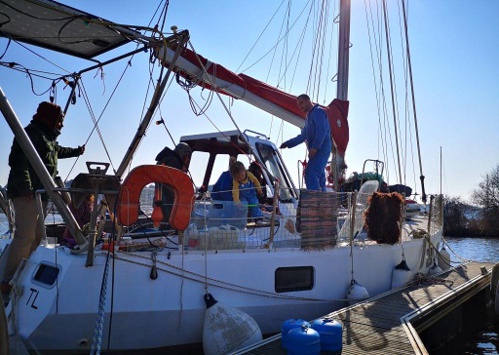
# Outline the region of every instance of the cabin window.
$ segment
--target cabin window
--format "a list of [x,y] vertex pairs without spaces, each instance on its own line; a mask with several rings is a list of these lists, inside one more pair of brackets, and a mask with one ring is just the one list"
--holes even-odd
[[264,174],[268,175],[270,173],[272,177],[269,177],[272,182],[276,179],[280,181],[280,197],[281,201],[288,201],[296,197],[292,188],[292,186],[288,178],[287,173],[278,155],[270,145],[267,145],[258,143],[256,146],[260,158],[265,165],[267,170]]
[[40,263],[33,277],[33,282],[41,286],[46,288],[50,288],[54,286],[60,271],[59,267],[53,265],[49,265],[44,263]]
[[298,291],[309,290],[313,289],[314,285],[314,268],[311,266],[300,266],[296,267],[285,267],[277,268],[275,272],[275,291],[278,293]]

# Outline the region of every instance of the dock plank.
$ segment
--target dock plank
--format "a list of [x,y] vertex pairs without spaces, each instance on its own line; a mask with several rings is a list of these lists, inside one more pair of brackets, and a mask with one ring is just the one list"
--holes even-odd
[[[405,287],[385,293],[364,301],[358,304],[329,313],[323,317],[333,319],[342,323],[343,327],[342,341],[343,347],[342,354],[423,354],[428,353],[414,330],[408,330],[411,320],[417,320],[425,314],[437,313],[442,308],[455,303],[454,299],[463,295],[468,296],[482,291],[490,282],[490,275],[493,264],[489,263],[469,262],[448,270],[440,275],[426,278],[421,278],[419,283],[415,282]],[[239,354],[287,354],[282,347],[280,335],[276,335],[270,339],[242,350]]]

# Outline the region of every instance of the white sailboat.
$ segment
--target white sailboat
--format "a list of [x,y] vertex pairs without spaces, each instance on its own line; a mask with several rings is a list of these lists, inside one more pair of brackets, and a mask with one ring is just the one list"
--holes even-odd
[[[7,309],[9,333],[19,335],[29,349],[40,351],[94,352],[101,348],[113,351],[164,348],[181,348],[202,343],[206,308],[205,295],[210,294],[221,302],[250,316],[264,335],[278,332],[283,321],[290,318],[313,319],[358,300],[351,286],[362,285],[371,297],[407,282],[416,273],[426,273],[437,261],[435,252],[441,240],[441,205],[432,197],[428,217],[408,224],[396,213],[391,218],[384,213],[382,225],[395,224],[396,235],[373,235],[376,211],[370,211],[371,226],[366,233],[363,216],[368,206],[368,199],[379,186],[377,182],[364,183],[359,192],[310,193],[296,188],[277,147],[263,134],[248,130],[185,135],[180,139],[196,151],[207,155],[203,181],[194,181],[185,173],[159,165],[139,165],[128,173],[135,151],[145,134],[172,74],[177,73],[195,83],[246,101],[297,126],[303,125],[303,118],[294,107],[294,98],[248,77],[238,76],[219,66],[215,67],[187,48],[188,31],[179,31],[160,39],[131,26],[119,25],[48,0],[5,0],[0,5],[0,13],[8,14],[10,21],[2,25],[1,35],[82,58],[93,58],[124,43],[137,42],[141,47],[131,53],[155,56],[165,64],[156,90],[119,167],[110,175],[106,163],[93,163],[80,177],[89,184],[72,189],[71,193],[97,193],[116,203],[117,227],[108,227],[94,217],[89,229],[82,231],[34,151],[8,99],[8,86],[0,80],[0,109],[67,225],[76,237],[78,247],[75,251],[63,246],[44,243],[18,268]],[[211,200],[206,188],[196,192],[194,186],[209,186],[213,181],[212,172],[216,159],[230,155],[248,156],[262,167],[268,202],[263,223],[247,222],[246,213],[227,203]],[[127,233],[137,224],[140,194],[143,186],[155,182],[168,184],[178,191],[169,230]],[[331,123],[345,128],[346,116],[341,114],[347,104],[349,1],[341,1],[338,98],[329,105]],[[65,16],[75,20],[47,26],[48,36],[40,37],[30,32],[43,12],[47,16]],[[336,155],[345,153],[348,136],[333,128]],[[401,281],[393,278],[394,270],[404,259],[410,268]],[[0,240],[1,259],[0,266],[4,267],[10,238]],[[95,239],[103,232],[114,241],[113,249]],[[72,76],[76,83],[82,75],[106,63],[98,63]],[[79,40],[63,42],[58,36],[64,30]],[[258,88],[250,92],[250,84]]]

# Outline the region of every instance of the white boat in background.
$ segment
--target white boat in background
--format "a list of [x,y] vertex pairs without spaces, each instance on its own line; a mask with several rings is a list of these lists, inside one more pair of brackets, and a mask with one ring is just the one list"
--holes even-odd
[[[49,0],[5,0],[0,5],[0,13],[8,14],[10,21],[2,24],[0,35],[63,53],[91,59],[126,43],[138,43],[141,47],[128,55],[144,55],[144,60],[159,58],[163,64],[155,93],[131,143],[125,150],[123,161],[113,174],[107,173],[108,163],[88,163],[89,172],[80,173],[71,189],[59,188],[50,177],[32,149],[13,108],[7,99],[9,85],[0,79],[0,109],[42,180],[57,209],[76,238],[78,246],[74,251],[56,244],[44,243],[21,265],[13,281],[13,292],[6,308],[10,333],[19,335],[28,349],[41,352],[99,352],[101,348],[116,351],[164,348],[169,349],[198,345],[202,342],[206,308],[205,296],[209,294],[221,303],[245,313],[255,321],[263,335],[279,332],[282,322],[290,318],[314,319],[358,300],[357,286],[374,296],[408,282],[415,273],[427,273],[436,263],[442,228],[442,201],[440,197],[430,199],[430,213],[426,216],[415,216],[406,224],[399,211],[384,213],[369,207],[370,198],[379,187],[377,183],[365,183],[358,192],[314,192],[296,188],[276,145],[263,134],[248,129],[182,136],[181,140],[192,148],[194,157],[199,153],[206,157],[203,181],[192,181],[189,175],[171,168],[155,165],[137,165],[128,173],[134,153],[154,116],[172,74],[177,73],[195,84],[245,100],[295,125],[303,126],[303,117],[294,106],[294,96],[283,93],[246,76],[241,77],[204,59],[185,47],[190,35],[185,30],[167,36],[150,29],[116,24]],[[262,167],[266,193],[263,221],[248,222],[246,209],[230,203],[210,199],[207,187],[217,179],[212,174],[215,162],[231,155],[257,162]],[[155,182],[169,185],[177,192],[169,228],[147,229],[139,223],[153,224],[138,217],[142,187]],[[115,200],[116,225],[107,226],[96,212],[88,228],[80,229],[59,191],[69,191],[76,202],[82,194],[95,193],[105,197],[110,207]],[[349,1],[342,1],[339,22],[341,40],[338,97],[327,107],[331,123],[346,128],[348,61]],[[348,131],[333,130],[336,149],[333,169],[339,169],[348,141]],[[47,35],[41,38],[30,30],[36,28],[42,11],[45,17],[69,17],[75,21],[46,24]],[[80,78],[96,68],[129,56],[121,55],[115,59],[94,65],[64,79],[76,90]],[[0,239],[0,275],[3,270],[11,239]],[[404,260],[410,269],[395,280],[396,267]],[[61,30],[79,39],[74,41],[58,41]],[[239,348],[240,344],[228,345],[227,351]],[[103,233],[111,242],[98,239]],[[365,229],[365,214],[370,218]],[[69,93],[68,106],[74,92]],[[256,89],[248,91],[251,83]]]

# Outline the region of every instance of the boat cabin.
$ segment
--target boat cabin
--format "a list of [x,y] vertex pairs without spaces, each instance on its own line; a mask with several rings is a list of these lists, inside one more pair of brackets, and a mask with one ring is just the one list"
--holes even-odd
[[[243,162],[248,170],[249,163],[256,162],[262,171],[262,176],[265,182],[266,196],[270,203],[274,195],[274,191],[275,181],[279,181],[279,198],[280,202],[295,202],[298,198],[298,193],[290,177],[290,175],[274,143],[272,142],[263,134],[249,130],[242,132],[234,130],[230,131],[184,136],[180,137],[180,141],[187,143],[191,148],[193,152],[193,157],[191,161],[191,171],[197,165],[196,169],[204,170],[200,192],[203,193],[209,191],[209,186],[214,184],[218,178],[218,175],[213,176],[214,166],[223,166],[223,171],[228,169],[229,156],[234,156]],[[208,153],[203,155],[199,158],[200,152]],[[197,185],[200,181],[194,181]],[[243,154],[244,158],[240,157]]]

